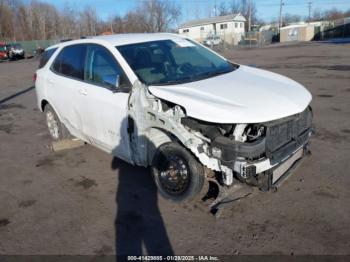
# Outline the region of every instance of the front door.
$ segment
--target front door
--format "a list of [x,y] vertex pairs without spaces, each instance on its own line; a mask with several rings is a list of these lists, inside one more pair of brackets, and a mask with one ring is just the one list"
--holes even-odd
[[[100,147],[129,162],[130,162],[130,156],[129,137],[127,132],[128,122],[128,115],[127,113],[129,94],[126,87],[130,87],[127,82],[125,75],[114,57],[105,47],[95,44],[89,44],[87,47],[84,71],[84,87],[81,93],[78,101],[83,123],[83,133],[88,136],[90,141]],[[116,79],[114,87],[110,79]]]

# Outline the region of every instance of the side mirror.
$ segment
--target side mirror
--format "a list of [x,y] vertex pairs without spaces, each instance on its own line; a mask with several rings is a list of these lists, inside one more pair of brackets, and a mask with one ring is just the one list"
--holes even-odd
[[103,79],[103,83],[112,89],[115,90],[120,87],[120,75],[118,74],[113,74],[109,75],[104,75],[102,81]]

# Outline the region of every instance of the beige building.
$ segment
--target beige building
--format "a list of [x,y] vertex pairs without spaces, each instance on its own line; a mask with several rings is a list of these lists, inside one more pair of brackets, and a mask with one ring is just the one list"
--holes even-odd
[[315,35],[314,28],[316,28],[312,25],[304,24],[300,25],[292,25],[280,28],[280,42],[302,41],[311,41]]
[[280,29],[280,42],[301,41],[309,41],[313,40],[317,32],[323,31],[325,26],[326,26],[330,23],[327,21],[319,21],[317,22],[309,22],[311,23],[302,22],[295,24],[289,25]]
[[224,41],[229,44],[237,45],[244,35],[245,29],[245,23],[246,19],[242,15],[238,13],[239,14],[234,14],[203,19],[189,21],[180,26],[178,30],[179,34],[185,35],[190,38],[200,42],[204,40],[209,36],[214,35],[218,35]]

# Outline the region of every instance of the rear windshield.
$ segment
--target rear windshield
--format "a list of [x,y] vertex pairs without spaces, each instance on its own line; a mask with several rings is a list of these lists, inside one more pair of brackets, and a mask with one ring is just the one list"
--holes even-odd
[[47,50],[42,53],[39,63],[39,69],[45,66],[48,61],[57,49],[58,48],[53,48],[48,50]]

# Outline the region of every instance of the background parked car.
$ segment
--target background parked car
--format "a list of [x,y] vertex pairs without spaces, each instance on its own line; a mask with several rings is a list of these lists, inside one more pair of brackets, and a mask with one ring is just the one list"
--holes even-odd
[[217,46],[223,44],[223,42],[221,38],[219,36],[215,35],[210,35],[212,36],[208,36],[204,41],[204,45],[211,47],[212,46]]
[[17,43],[14,43],[6,45],[7,53],[9,59],[11,60],[20,59],[24,59],[25,57],[25,52],[21,44]]
[[7,49],[5,44],[4,43],[0,43],[0,60],[4,60],[8,59]]

